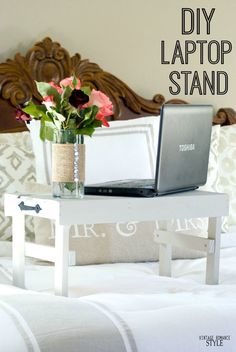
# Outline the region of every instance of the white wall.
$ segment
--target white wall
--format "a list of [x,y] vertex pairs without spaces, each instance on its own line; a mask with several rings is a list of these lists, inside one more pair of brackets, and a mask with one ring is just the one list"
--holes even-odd
[[[88,0],[37,0],[1,0],[0,27],[0,62],[14,55],[17,50],[24,54],[32,44],[48,35],[54,40],[59,41],[72,54],[79,52],[82,56],[96,62],[104,69],[116,75],[123,80],[139,94],[149,99],[156,93],[163,93],[168,99],[175,97],[170,95],[168,74],[173,68],[168,65],[160,65],[160,41],[165,39],[168,52],[173,51],[173,45],[177,39],[189,39],[181,37],[181,7],[206,7],[209,11],[210,7],[216,7],[211,35],[191,35],[191,40],[202,39],[229,39],[236,45],[235,22],[236,4],[235,0],[228,0],[224,2],[220,0],[183,0],[179,1],[173,0]],[[216,108],[231,106],[236,108],[236,76],[235,72],[236,60],[236,54],[234,50],[226,59],[224,69],[216,64],[213,69],[223,69],[229,73],[230,84],[228,94],[221,96],[200,96],[196,94],[192,96],[177,96],[191,102],[202,102],[213,103]],[[195,56],[187,68],[191,70],[202,69]],[[208,70],[212,70],[212,65],[203,65]],[[184,69],[179,65],[175,65],[173,69]]]

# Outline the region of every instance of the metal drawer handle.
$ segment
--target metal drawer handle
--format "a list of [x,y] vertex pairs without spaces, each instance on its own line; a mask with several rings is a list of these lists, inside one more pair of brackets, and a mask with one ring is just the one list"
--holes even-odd
[[22,202],[18,204],[19,208],[22,210],[35,210],[36,213],[39,213],[40,210],[42,210],[40,206],[39,205],[39,204],[34,205],[36,206],[31,206],[25,205],[23,201]]

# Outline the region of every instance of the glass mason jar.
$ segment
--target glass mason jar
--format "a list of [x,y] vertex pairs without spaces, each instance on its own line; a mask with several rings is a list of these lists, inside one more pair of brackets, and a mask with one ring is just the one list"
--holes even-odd
[[52,186],[53,196],[63,198],[83,198],[84,194],[85,168],[85,153],[84,136],[76,134],[76,131],[72,129],[68,129],[64,130],[61,130],[56,133],[54,140],[52,144]]

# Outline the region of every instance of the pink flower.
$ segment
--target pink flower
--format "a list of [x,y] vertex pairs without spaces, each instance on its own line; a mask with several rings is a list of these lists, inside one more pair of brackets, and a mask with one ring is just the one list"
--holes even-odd
[[54,99],[53,95],[51,95],[43,97],[43,100],[46,102],[53,102],[53,97]]
[[97,115],[96,114],[96,119],[101,121],[103,126],[109,127],[110,126],[108,122],[103,115],[99,115],[99,111]]
[[49,110],[50,112],[51,107],[55,106],[54,97],[53,95],[51,95],[43,97],[43,100],[42,105],[43,103],[46,107],[48,111]]
[[57,85],[52,81],[48,83],[50,84],[49,85],[57,90],[58,93],[61,94],[63,93],[63,89],[59,86]]
[[74,77],[72,76],[70,77],[68,77],[60,81],[60,86],[63,87],[61,86],[65,87],[69,86],[73,89],[75,89],[80,90],[81,86],[81,83],[79,79],[77,77],[77,83],[75,87],[74,88],[73,81]]
[[30,115],[24,112],[20,109],[17,109],[16,112],[16,119],[20,121],[31,121],[32,119]]
[[96,119],[101,121],[103,125],[109,127],[109,125],[105,118],[107,116],[109,116],[113,114],[113,107],[112,103],[109,98],[109,97],[100,91],[93,89],[90,96],[89,102],[82,106],[84,107],[88,107],[94,105],[98,106],[99,110],[96,116]]

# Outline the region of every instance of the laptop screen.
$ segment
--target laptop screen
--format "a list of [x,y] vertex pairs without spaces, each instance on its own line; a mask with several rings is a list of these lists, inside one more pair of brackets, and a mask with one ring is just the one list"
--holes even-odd
[[189,105],[165,105],[162,110],[161,117],[157,167],[156,182],[156,186],[159,192],[163,192],[178,189],[183,189],[194,186],[201,186],[206,182],[208,165],[210,144],[213,113],[213,108],[209,105]]

